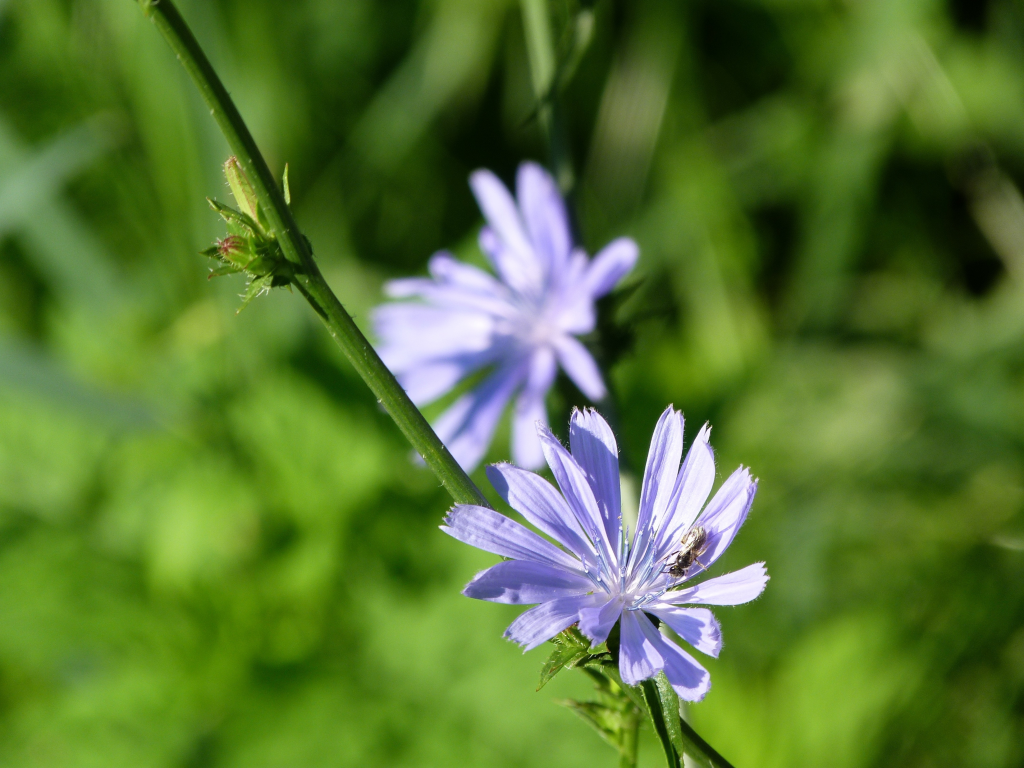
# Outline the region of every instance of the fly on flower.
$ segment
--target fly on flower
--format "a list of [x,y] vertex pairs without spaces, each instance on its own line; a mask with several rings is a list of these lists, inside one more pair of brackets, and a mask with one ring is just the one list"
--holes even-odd
[[668,567],[668,572],[673,576],[681,579],[685,577],[689,569],[694,563],[703,566],[699,559],[707,546],[707,533],[702,526],[695,526],[688,530],[681,542],[679,550],[674,556],[672,564]]
[[375,331],[382,344],[378,352],[417,405],[424,405],[442,396],[475,371],[490,369],[481,384],[455,401],[433,426],[460,465],[469,471],[476,467],[488,448],[498,422],[510,399],[516,398],[513,422],[512,455],[518,465],[535,469],[543,464],[543,454],[533,425],[546,422],[545,398],[560,367],[592,402],[604,398],[605,384],[592,356],[576,338],[595,328],[595,300],[611,291],[634,266],[639,252],[632,239],[620,238],[607,245],[592,261],[574,242],[566,208],[553,178],[539,165],[526,162],[519,167],[516,184],[517,200],[491,171],[474,172],[469,182],[487,222],[478,240],[497,276],[458,261],[448,252],[438,252],[429,261],[430,278],[396,279],[385,286],[388,296],[398,299],[416,298],[421,301],[386,303],[374,312]]
[[700,701],[710,688],[710,676],[700,663],[657,629],[653,617],[699,651],[717,658],[722,643],[719,622],[704,605],[739,605],[759,597],[769,579],[763,562],[737,571],[693,584],[689,583],[720,559],[747,517],[758,484],[742,466],[734,472],[705,506],[714,481],[715,468],[707,424],[699,431],[683,462],[683,416],[669,407],[658,422],[652,441],[643,480],[637,526],[632,536],[622,527],[617,446],[610,427],[595,410],[574,411],[570,422],[570,450],[566,450],[546,427],[538,426],[543,452],[560,489],[535,474],[504,463],[487,468],[490,481],[510,506],[555,543],[491,509],[463,504],[452,508],[441,529],[457,539],[508,559],[478,574],[463,591],[468,597],[510,604],[538,604],[516,618],[504,635],[529,651],[573,625],[595,645],[605,642],[616,623],[620,623],[619,672],[624,683],[632,686],[663,671],[681,699]]

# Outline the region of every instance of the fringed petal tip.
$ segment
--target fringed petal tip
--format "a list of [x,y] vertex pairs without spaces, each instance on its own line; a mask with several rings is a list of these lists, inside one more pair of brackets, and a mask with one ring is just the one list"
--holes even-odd
[[549,425],[538,421],[535,426],[538,436],[542,439],[548,439],[561,445],[561,443],[551,430]]
[[770,582],[771,576],[767,573],[766,562],[763,561],[752,564],[759,568],[759,575],[761,584],[760,591],[752,600],[759,599],[763,594],[769,580]]
[[706,679],[706,684],[694,689],[686,688],[685,686],[671,685],[680,699],[689,703],[699,703],[704,699],[710,690],[711,686],[711,680],[709,674]]
[[548,639],[538,640],[530,640],[518,639],[514,634],[511,626],[503,633],[502,637],[509,642],[521,649],[522,653],[524,654],[543,644]]
[[455,504],[446,511],[442,520],[442,524],[439,525],[439,529],[450,534],[450,529],[453,524],[455,519],[459,512],[460,507],[464,505]]
[[530,646],[528,642],[524,642],[519,640],[514,637],[511,631],[511,628],[507,628],[504,632],[502,636],[505,640],[520,648],[524,654],[536,646]]

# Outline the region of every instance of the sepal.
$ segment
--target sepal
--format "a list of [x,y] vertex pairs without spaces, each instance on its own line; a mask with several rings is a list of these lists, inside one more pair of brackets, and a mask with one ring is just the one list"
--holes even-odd
[[622,752],[625,746],[622,737],[624,728],[622,711],[617,707],[597,702],[566,699],[555,702],[568,708],[576,714],[598,732],[601,737],[612,746]]
[[224,163],[224,171],[228,184],[239,210],[253,220],[259,222],[261,218],[259,208],[258,198],[255,189],[247,177],[237,158],[232,156]]
[[598,700],[590,701],[564,700],[557,702],[573,711],[599,733],[601,737],[623,755],[635,763],[637,721],[645,710],[643,699],[638,690],[623,685],[609,653],[589,656],[586,660],[577,663],[577,667],[594,681]]
[[[239,312],[255,298],[269,292],[271,288],[290,285],[302,268],[286,258],[274,233],[270,230],[257,199],[255,190],[236,158],[232,157],[224,164],[224,172],[238,209],[208,198],[211,207],[226,223],[229,235],[201,253],[205,256],[218,260],[221,264],[210,271],[209,278],[236,273],[244,273],[248,279]],[[282,183],[290,200],[286,173]]]
[[247,214],[241,211],[236,210],[211,198],[207,198],[209,205],[229,224],[229,230],[233,227],[242,227],[241,235],[255,236],[258,235],[266,236],[266,234],[257,222]]
[[564,668],[572,669],[576,666],[589,660],[591,656],[589,640],[581,634],[577,628],[573,625],[550,640],[556,646],[542,668],[540,682],[537,688],[538,692],[542,688],[559,672]]

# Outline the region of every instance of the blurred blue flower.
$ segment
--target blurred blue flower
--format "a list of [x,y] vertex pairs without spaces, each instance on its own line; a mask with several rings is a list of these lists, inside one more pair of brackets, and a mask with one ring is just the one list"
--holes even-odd
[[595,329],[595,300],[609,292],[635,264],[639,250],[633,240],[621,237],[608,245],[591,261],[583,250],[574,246],[566,207],[552,177],[535,162],[520,165],[516,180],[518,203],[495,175],[484,169],[471,174],[470,185],[487,222],[478,239],[498,277],[456,260],[449,252],[439,252],[429,260],[430,277],[390,281],[384,289],[391,298],[420,298],[419,302],[388,303],[377,308],[373,318],[377,336],[382,342],[379,354],[417,405],[427,404],[448,392],[467,375],[484,368],[492,369],[479,385],[456,400],[438,420],[434,428],[459,463],[471,471],[482,459],[508,401],[517,395],[513,421],[512,456],[517,464],[533,469],[543,465],[543,456],[534,423],[546,423],[545,398],[560,366],[587,397],[596,402],[607,394],[595,360],[575,337]]
[[[722,643],[719,623],[708,609],[685,605],[738,605],[759,597],[769,579],[763,562],[686,587],[682,585],[705,571],[725,552],[745,520],[758,485],[745,468],[736,469],[704,508],[714,482],[715,468],[707,424],[699,431],[682,465],[683,416],[670,407],[663,413],[653,436],[643,480],[637,526],[631,542],[621,520],[617,445],[610,427],[595,410],[574,411],[570,423],[570,454],[545,426],[538,429],[545,457],[562,493],[539,476],[505,463],[487,467],[491,482],[509,505],[560,547],[505,516],[480,506],[458,505],[449,512],[442,529],[456,539],[509,559],[479,573],[463,591],[468,597],[510,604],[540,604],[517,617],[504,635],[529,651],[577,622],[580,631],[596,645],[606,641],[613,626],[620,620],[619,670],[624,683],[632,685],[663,671],[678,694],[687,701],[700,701],[710,688],[710,676],[700,663],[660,632],[649,616],[655,617],[698,650],[717,658]],[[680,551],[683,541],[697,542],[697,547]]]

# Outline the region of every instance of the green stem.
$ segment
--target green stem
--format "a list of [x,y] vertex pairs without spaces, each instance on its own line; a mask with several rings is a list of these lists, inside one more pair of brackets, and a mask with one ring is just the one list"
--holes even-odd
[[553,86],[557,70],[557,61],[547,0],[520,0],[533,90],[538,103],[537,115],[547,140],[552,170],[563,193],[569,195],[575,183],[575,179],[564,121]]
[[632,716],[628,718],[624,724],[622,744],[620,750],[619,768],[637,768],[640,719],[639,709],[631,706]]
[[320,272],[307,242],[300,232],[278,186],[246,125],[226,89],[172,0],[138,0],[144,13],[153,21],[188,72],[254,187],[260,203],[286,257],[302,269],[295,279],[298,288],[317,313],[346,356],[409,441],[457,503],[488,505],[484,496],[454,459],[333,293]]
[[[538,116],[548,144],[551,167],[562,191],[568,196],[572,190],[575,180],[565,124],[553,86],[557,71],[556,55],[547,0],[519,0],[521,9],[534,94],[538,102]],[[649,679],[643,685],[653,723],[665,750],[669,768],[678,768],[681,764],[681,756],[676,751],[667,732],[665,717],[679,719],[683,749],[703,768],[733,768],[730,764],[723,758],[686,723],[673,712],[662,713],[655,682]],[[637,732],[639,725],[639,715],[633,723],[632,730],[625,734],[629,746],[621,754],[619,768],[634,768],[637,760]],[[614,422],[618,413],[613,399],[610,394],[601,404],[602,412]],[[620,454],[620,463],[625,464],[625,457]]]

